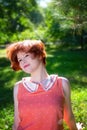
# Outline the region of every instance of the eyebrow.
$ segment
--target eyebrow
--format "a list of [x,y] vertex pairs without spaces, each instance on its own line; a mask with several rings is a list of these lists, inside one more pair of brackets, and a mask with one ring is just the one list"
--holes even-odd
[[[22,56],[24,57],[29,53],[26,53]],[[18,60],[23,59],[18,57],[17,57]]]

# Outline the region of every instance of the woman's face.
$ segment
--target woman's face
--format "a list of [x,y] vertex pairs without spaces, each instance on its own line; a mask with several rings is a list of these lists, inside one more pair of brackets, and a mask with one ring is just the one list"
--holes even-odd
[[23,71],[27,73],[30,73],[31,74],[37,70],[41,62],[41,59],[38,57],[33,57],[35,56],[31,53],[19,52],[17,54],[17,58],[20,66]]

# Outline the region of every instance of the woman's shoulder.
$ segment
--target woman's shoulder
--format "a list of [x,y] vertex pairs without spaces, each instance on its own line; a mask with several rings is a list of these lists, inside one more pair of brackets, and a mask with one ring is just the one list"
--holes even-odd
[[67,95],[69,95],[70,91],[70,83],[68,79],[69,78],[63,77],[57,77],[60,78],[62,81],[62,86],[65,97]]
[[60,76],[58,76],[58,79],[61,79],[62,83],[62,86],[65,86],[69,84],[69,82],[68,78]]
[[56,74],[52,74],[49,76],[57,78],[57,80],[61,80],[62,84],[62,86],[65,86],[69,84],[69,82],[68,78],[61,76],[60,76]]
[[68,82],[69,81],[68,78],[62,76],[58,76],[58,79],[62,79],[64,82]]
[[18,91],[19,86],[22,82],[22,80],[21,80],[17,82],[16,82],[14,86],[14,93],[16,94]]
[[22,80],[21,80],[17,82],[16,82],[14,86],[17,86],[22,83]]

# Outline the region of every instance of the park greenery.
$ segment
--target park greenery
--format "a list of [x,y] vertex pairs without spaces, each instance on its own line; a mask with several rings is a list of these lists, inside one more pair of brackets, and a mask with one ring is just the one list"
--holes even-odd
[[43,40],[47,43],[53,42],[51,43],[55,43],[53,44],[62,42],[60,43],[80,45],[82,49],[84,48],[84,44],[86,44],[87,40],[87,0],[51,0],[51,1],[46,8],[43,8],[39,6],[39,1],[41,0],[26,0],[28,1],[20,0],[0,0],[0,26],[1,24],[0,31],[0,44],[5,44],[25,39],[39,39]]
[[[47,64],[46,66],[49,74],[50,74],[54,73],[60,75],[58,76],[63,76],[69,79],[71,86],[71,94],[72,106],[76,121],[77,122],[82,122],[84,126],[84,130],[87,130],[87,70],[87,15],[87,0],[51,0],[51,1],[47,6],[42,8],[39,4],[40,0],[0,0],[0,56],[0,130],[12,130],[13,118],[14,114],[13,95],[13,87],[15,82],[19,80],[24,76],[28,76],[26,74],[20,71],[18,72],[14,72],[10,67],[10,63],[6,57],[6,51],[5,46],[13,42],[26,39],[38,39],[42,40],[46,44],[47,56]],[[69,130],[68,129],[65,124],[65,130]]]
[[[47,55],[47,63],[46,67],[48,71],[49,75],[50,74],[54,73],[67,78],[69,79],[71,86],[71,98],[73,111],[75,116],[76,122],[82,122],[85,128],[84,130],[87,130],[87,71],[86,73],[87,67],[87,50],[72,50],[68,48],[64,49],[55,45],[46,45]],[[10,62],[7,60],[6,55],[5,49],[0,49],[0,89],[0,130],[12,130],[13,118],[14,114],[14,110],[13,93],[13,89],[15,82],[22,79],[23,76],[29,76],[23,72],[20,71],[18,72],[13,71],[10,67]],[[65,130],[69,130],[66,128],[66,124],[65,126]]]

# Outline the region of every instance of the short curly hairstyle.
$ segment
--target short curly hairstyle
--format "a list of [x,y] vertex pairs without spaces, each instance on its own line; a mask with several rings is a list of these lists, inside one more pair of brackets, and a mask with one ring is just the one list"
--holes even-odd
[[16,71],[21,70],[17,57],[17,53],[21,51],[23,52],[30,53],[34,54],[34,57],[38,56],[42,58],[43,64],[46,65],[46,54],[45,47],[43,42],[39,40],[25,40],[23,41],[17,42],[9,45],[6,49],[7,54],[7,58],[10,60],[12,69]]

